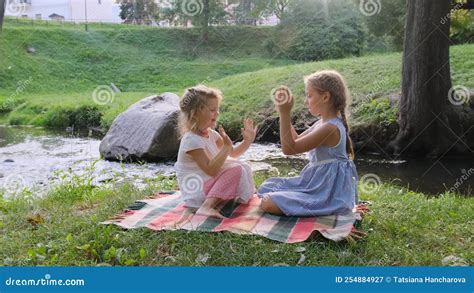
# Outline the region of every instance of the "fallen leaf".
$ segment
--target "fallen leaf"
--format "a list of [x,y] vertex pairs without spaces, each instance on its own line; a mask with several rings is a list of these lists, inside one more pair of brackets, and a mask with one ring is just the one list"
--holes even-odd
[[306,259],[305,255],[303,254],[302,253],[297,263],[297,265],[299,265],[303,264]]
[[299,252],[300,253],[305,251],[307,249],[305,247],[299,246],[301,247],[297,247],[295,250],[295,252]]
[[451,255],[444,257],[442,260],[442,265],[447,266],[468,266],[468,264],[466,260],[460,257],[452,255]]
[[204,264],[209,260],[210,256],[210,255],[206,253],[207,254],[199,254],[196,259],[196,263],[197,262]]
[[230,246],[230,250],[234,253],[236,253],[236,251],[233,245],[232,244],[231,242]]
[[277,263],[272,266],[290,266],[288,264],[284,263]]
[[169,247],[165,244],[160,244],[158,247],[156,253],[157,251],[158,256],[162,257],[166,257],[170,255]]
[[28,217],[27,221],[34,227],[36,228],[37,225],[42,224],[45,222],[44,218],[39,214],[35,214],[35,215]]

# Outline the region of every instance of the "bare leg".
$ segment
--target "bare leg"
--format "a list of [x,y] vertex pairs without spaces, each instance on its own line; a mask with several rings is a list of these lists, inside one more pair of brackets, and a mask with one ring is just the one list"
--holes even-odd
[[212,217],[220,218],[221,219],[226,218],[222,215],[215,209],[218,204],[223,200],[218,198],[214,198],[210,197],[212,198],[207,198],[201,206],[196,212],[196,214]]
[[281,210],[272,200],[270,196],[265,196],[262,200],[261,204],[261,208],[264,212],[276,215],[284,215],[284,214]]

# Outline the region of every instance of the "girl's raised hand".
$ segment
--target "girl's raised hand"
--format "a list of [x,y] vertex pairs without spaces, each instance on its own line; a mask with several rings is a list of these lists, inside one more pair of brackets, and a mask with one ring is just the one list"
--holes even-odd
[[224,145],[224,147],[226,147],[230,149],[232,149],[232,142],[230,138],[229,138],[224,129],[221,125],[219,128],[219,133],[223,141]]
[[291,112],[294,102],[294,100],[290,89],[286,86],[280,86],[274,93],[274,101],[276,110],[280,115],[283,113],[287,113]]
[[252,119],[247,118],[247,119],[244,120],[244,128],[241,129],[241,131],[243,138],[244,141],[249,143],[253,143],[255,140],[256,135],[257,131],[257,126],[254,127],[254,123]]

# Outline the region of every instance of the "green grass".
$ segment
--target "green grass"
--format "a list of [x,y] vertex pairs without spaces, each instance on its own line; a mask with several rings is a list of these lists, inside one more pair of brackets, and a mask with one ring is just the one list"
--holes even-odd
[[[303,76],[322,69],[334,69],[340,71],[348,82],[353,98],[353,123],[395,124],[396,109],[391,109],[385,101],[388,95],[400,93],[401,53],[378,54],[361,57],[305,63],[273,58],[264,48],[266,40],[270,38],[274,28],[268,27],[211,27],[209,44],[202,43],[199,29],[169,28],[158,28],[137,26],[92,24],[88,33],[79,25],[39,22],[32,26],[30,21],[7,19],[0,41],[0,123],[8,124],[59,127],[87,125],[109,127],[115,117],[133,103],[153,93],[172,92],[181,95],[185,88],[201,82],[220,88],[225,96],[221,113],[221,121],[231,134],[239,131],[242,117],[251,116],[259,122],[271,115],[275,115],[270,97],[271,90],[278,85],[285,84],[291,87],[297,99],[295,109],[297,119],[302,120],[308,114],[303,105]],[[474,88],[474,62],[471,57],[474,53],[474,45],[451,46],[451,68],[453,84]],[[123,91],[105,105],[96,104],[91,96],[98,86],[113,83]],[[74,120],[84,112],[84,106],[89,112],[96,111],[81,121]],[[28,47],[36,48],[33,54],[27,52]]]
[[[3,265],[174,265],[182,266],[217,265],[271,266],[279,264],[296,265],[301,255],[296,249],[303,246],[306,259],[302,265],[375,266],[425,265],[429,266],[440,265],[443,258],[452,255],[462,258],[469,265],[473,265],[474,253],[471,234],[474,198],[464,198],[451,194],[445,194],[433,199],[390,185],[382,185],[374,192],[367,193],[361,188],[361,199],[373,201],[372,213],[365,217],[360,229],[368,233],[367,237],[355,243],[345,241],[336,243],[320,238],[297,244],[283,244],[257,236],[236,235],[228,232],[210,233],[179,231],[152,231],[148,229],[125,230],[113,225],[106,226],[98,224],[119,212],[134,201],[160,189],[173,189],[176,185],[175,179],[161,176],[149,182],[148,187],[142,191],[136,190],[129,184],[105,188],[93,187],[87,175],[81,177],[72,175],[72,180],[54,188],[44,199],[33,199],[31,193],[25,192],[14,200],[0,201],[0,257]],[[256,175],[257,185],[264,181],[265,175]],[[207,254],[210,258],[204,263],[198,260]]]
[[[140,91],[179,91],[200,81],[210,81],[230,75],[259,69],[269,66],[288,64],[287,60],[272,60],[270,56],[266,56],[259,40],[265,39],[270,32],[267,28],[227,27],[211,29],[209,44],[203,44],[199,29],[169,29],[124,27],[120,29],[106,29],[86,31],[46,27],[5,27],[0,40],[0,51],[2,55],[0,71],[1,93],[5,96],[15,91],[19,82],[31,77],[32,81],[21,94],[34,96],[40,93],[61,93],[66,94],[91,91],[99,85],[114,83],[123,91],[129,92]],[[36,52],[32,54],[27,52],[28,47],[34,47]]]
[[[166,29],[120,26],[99,28],[86,32],[81,30],[41,25],[33,27],[7,24],[0,38],[0,103],[0,122],[11,124],[25,124],[41,126],[64,127],[72,125],[75,121],[51,119],[51,116],[60,116],[59,111],[75,111],[77,107],[88,106],[98,110],[103,117],[102,125],[107,128],[115,117],[128,106],[151,93],[172,92],[181,95],[185,88],[200,83],[209,83],[226,76],[272,67],[296,63],[288,60],[274,59],[266,54],[261,44],[270,33],[271,28],[233,27],[211,28],[209,44],[202,43],[199,29],[182,29],[178,28]],[[99,85],[110,85],[113,82],[123,93],[117,94],[112,102],[102,107],[94,102],[91,95]],[[36,52],[32,54],[27,52],[28,47],[34,47]]]
[[[202,82],[220,88],[225,94],[221,120],[230,132],[239,129],[242,116],[251,116],[259,121],[275,113],[270,98],[271,89],[281,84],[290,85],[297,99],[295,116],[302,118],[303,76],[322,69],[337,69],[346,77],[354,98],[355,108],[353,122],[393,123],[396,111],[388,106],[386,96],[400,92],[401,54],[395,53],[300,64],[290,60],[274,59],[263,51],[263,43],[271,33],[271,28],[212,28],[210,45],[199,42],[199,31],[195,29],[164,29],[93,24],[90,32],[83,32],[81,26],[55,23],[35,23],[34,27],[22,20],[7,19],[0,41],[0,123],[56,127],[101,125],[107,128],[116,116],[133,103],[151,94],[169,91],[181,94],[184,88]],[[240,236],[229,233],[203,233],[179,231],[156,232],[145,229],[125,231],[115,226],[98,224],[114,215],[136,200],[143,198],[156,190],[176,188],[176,179],[161,176],[151,181],[145,190],[137,190],[127,183],[108,187],[94,187],[89,177],[63,176],[72,179],[56,187],[42,199],[33,198],[34,191],[25,191],[12,200],[0,199],[0,258],[3,265],[203,265],[197,259],[202,255],[210,255],[206,265],[270,265],[281,264],[296,265],[301,255],[295,248],[304,246],[305,265],[440,265],[443,258],[450,255],[461,257],[471,266],[474,258],[471,234],[474,199],[445,193],[433,199],[392,185],[382,185],[374,192],[367,193],[361,188],[361,199],[373,201],[372,214],[366,216],[361,227],[369,236],[355,244],[346,242],[334,243],[321,238],[293,245],[279,243],[256,236]],[[474,88],[474,44],[451,47],[451,67],[453,84]],[[100,85],[108,85],[113,82],[122,90],[105,106],[93,102],[93,90]],[[266,177],[257,173],[256,181],[259,185]],[[37,52],[31,55],[25,51],[31,45]]]
[[[401,53],[380,54],[361,57],[300,64],[290,60],[276,60],[266,56],[261,44],[268,33],[268,29],[242,28],[215,28],[211,33],[212,46],[199,43],[199,30],[142,28],[98,29],[88,32],[47,27],[32,28],[15,26],[11,28],[6,27],[2,37],[0,52],[7,56],[0,68],[0,82],[4,85],[0,90],[0,122],[19,125],[31,125],[55,127],[77,126],[89,122],[77,121],[69,117],[78,117],[84,107],[97,112],[93,116],[100,116],[100,122],[90,121],[89,126],[101,125],[107,129],[116,116],[130,105],[148,95],[168,91],[181,95],[185,88],[201,82],[220,88],[225,96],[221,113],[221,121],[230,133],[238,132],[243,115],[253,117],[259,122],[270,115],[275,115],[270,97],[271,90],[279,84],[289,85],[297,98],[295,112],[298,119],[303,119],[307,113],[303,105],[303,76],[322,69],[334,69],[340,71],[347,79],[353,98],[353,123],[395,123],[396,109],[391,109],[385,99],[391,94],[400,93]],[[453,84],[474,87],[473,61],[474,45],[463,45],[451,47],[451,64]],[[100,85],[109,85],[112,81],[123,91],[105,105],[95,104],[92,97],[95,88]],[[11,97],[18,87],[18,81],[29,81],[22,92]],[[30,54],[25,51],[28,46],[34,46],[38,53]]]
[[[303,77],[319,70],[332,69],[341,72],[347,81],[353,100],[353,122],[371,122],[377,124],[382,120],[391,123],[395,123],[396,111],[391,111],[387,101],[390,94],[399,95],[401,90],[401,53],[391,53],[389,54],[380,54],[362,57],[316,62],[273,68],[226,77],[210,84],[222,89],[225,95],[224,106],[222,112],[222,118],[233,117],[227,120],[235,121],[238,117],[247,116],[256,116],[255,112],[261,113],[267,111],[274,113],[274,107],[270,98],[271,90],[281,84],[287,85],[291,88],[296,99],[295,104],[295,112],[300,120],[307,111],[303,105],[304,93]],[[474,45],[451,46],[451,66],[453,85],[462,85],[469,88],[474,88],[474,61],[469,56],[474,55]],[[372,99],[381,99],[385,101],[372,103]]]

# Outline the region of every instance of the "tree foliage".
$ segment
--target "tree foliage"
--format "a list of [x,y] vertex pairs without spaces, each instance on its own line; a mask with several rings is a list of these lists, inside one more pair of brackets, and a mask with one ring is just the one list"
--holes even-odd
[[454,8],[450,14],[451,22],[450,32],[450,36],[453,42],[458,44],[461,43],[470,43],[474,42],[474,12],[471,10],[460,9],[456,9],[457,2],[454,6]]
[[355,12],[357,8],[350,2],[342,0],[327,1],[323,0],[296,0],[289,3],[288,11],[284,15],[277,31],[275,35],[274,40],[266,44],[266,48],[274,55],[278,54],[292,59],[301,60],[320,60],[334,58],[339,58],[352,55],[357,56],[361,54],[365,46],[366,38],[366,32],[360,14]]
[[[387,40],[389,44],[394,50],[399,51],[403,50],[403,44],[405,28],[406,10],[406,4],[407,0],[381,0],[378,9],[378,13],[363,18],[367,26],[369,33],[374,37],[376,42]],[[357,4],[361,0],[356,0]]]
[[121,8],[120,17],[125,21],[123,22],[128,23],[145,24],[150,25],[158,20],[159,20],[159,9],[157,5],[154,0],[120,0],[120,10]]

